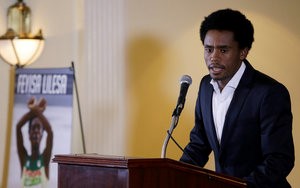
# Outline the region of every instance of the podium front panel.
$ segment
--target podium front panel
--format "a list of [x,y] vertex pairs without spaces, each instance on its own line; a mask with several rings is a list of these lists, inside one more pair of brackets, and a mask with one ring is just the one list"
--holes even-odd
[[111,188],[169,188],[195,187],[204,188],[246,188],[246,182],[240,179],[216,173],[210,170],[194,166],[170,159],[163,158],[130,158],[115,156],[106,156],[94,154],[76,155],[56,155],[52,162],[58,163],[58,188]]

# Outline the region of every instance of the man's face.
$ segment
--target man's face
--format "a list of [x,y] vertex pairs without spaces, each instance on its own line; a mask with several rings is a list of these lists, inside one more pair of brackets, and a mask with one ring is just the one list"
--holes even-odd
[[220,88],[223,89],[230,80],[238,70],[241,64],[243,59],[245,59],[248,53],[248,48],[240,49],[237,41],[234,40],[234,35],[232,31],[209,30],[206,35],[204,41],[204,58],[209,71],[210,76],[216,81],[217,81]]

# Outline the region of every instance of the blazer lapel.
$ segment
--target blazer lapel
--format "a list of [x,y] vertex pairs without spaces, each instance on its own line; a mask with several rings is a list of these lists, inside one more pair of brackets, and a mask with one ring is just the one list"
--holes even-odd
[[203,120],[205,121],[204,124],[206,128],[206,130],[210,133],[208,134],[211,146],[212,147],[218,150],[219,150],[219,143],[217,137],[215,128],[214,124],[212,106],[212,100],[213,90],[214,92],[212,85],[210,84],[210,80],[206,82],[206,87],[203,88],[204,93],[203,100],[200,100],[203,102],[202,109],[205,119]]
[[246,68],[244,73],[237,88],[236,89],[233,98],[226,114],[223,130],[222,135],[221,144],[221,148],[225,147],[227,142],[230,137],[231,130],[236,126],[235,122],[238,117],[245,100],[250,90],[250,84],[252,83],[254,71],[253,67],[251,66],[247,60],[245,60]]

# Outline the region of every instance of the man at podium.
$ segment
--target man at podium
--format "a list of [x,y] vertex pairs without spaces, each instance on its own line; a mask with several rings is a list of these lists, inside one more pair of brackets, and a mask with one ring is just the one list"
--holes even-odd
[[230,175],[246,180],[248,187],[273,188],[286,188],[290,186],[286,179],[294,165],[294,147],[292,133],[292,117],[290,97],[287,88],[282,84],[270,77],[254,69],[246,58],[252,46],[254,39],[254,29],[251,22],[240,12],[232,9],[223,9],[212,13],[203,20],[200,29],[200,36],[204,49],[204,59],[210,74],[203,77],[200,84],[195,110],[195,125],[190,134],[190,141],[186,147],[180,160],[189,163],[203,167],[207,163],[209,154],[213,151],[215,160],[216,172]]

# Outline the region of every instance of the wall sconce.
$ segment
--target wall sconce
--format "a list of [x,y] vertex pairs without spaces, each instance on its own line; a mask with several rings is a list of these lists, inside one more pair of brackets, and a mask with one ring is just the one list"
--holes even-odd
[[0,37],[0,55],[3,60],[11,65],[19,67],[24,67],[22,66],[28,65],[32,63],[38,58],[42,51],[44,46],[44,40],[41,29],[36,35],[31,35],[31,11],[29,7],[22,1],[24,0],[17,0],[19,1],[8,8],[7,15],[7,30],[5,34]]

